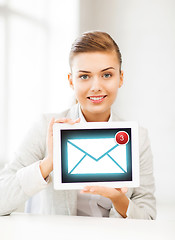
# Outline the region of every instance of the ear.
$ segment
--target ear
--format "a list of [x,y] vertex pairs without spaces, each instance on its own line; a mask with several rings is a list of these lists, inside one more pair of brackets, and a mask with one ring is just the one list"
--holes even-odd
[[120,76],[119,89],[123,84],[124,72],[121,70]]
[[72,74],[70,72],[68,75],[68,79],[70,87],[73,89],[74,89],[73,81],[72,78]]

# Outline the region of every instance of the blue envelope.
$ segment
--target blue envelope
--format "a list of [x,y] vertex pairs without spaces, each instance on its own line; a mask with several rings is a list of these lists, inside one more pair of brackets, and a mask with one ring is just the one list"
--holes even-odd
[[68,139],[67,143],[68,159],[68,174],[85,174],[106,173],[126,173],[127,171],[126,147],[126,145],[120,145],[116,143],[114,138],[100,138],[96,139]]

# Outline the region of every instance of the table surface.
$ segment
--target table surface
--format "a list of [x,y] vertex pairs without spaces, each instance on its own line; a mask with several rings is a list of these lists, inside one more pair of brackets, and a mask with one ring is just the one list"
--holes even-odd
[[86,217],[49,215],[49,216],[44,215],[20,214],[15,213],[9,216],[0,217],[0,240],[19,240],[43,239],[41,240],[59,239],[64,240],[77,239],[75,240],[84,239],[82,240],[99,238],[99,240],[106,239],[135,240],[143,240],[147,239],[152,240],[152,239],[167,240],[175,240],[175,220],[166,221],[154,220],[156,221],[148,220],[117,219],[115,218],[102,218]]

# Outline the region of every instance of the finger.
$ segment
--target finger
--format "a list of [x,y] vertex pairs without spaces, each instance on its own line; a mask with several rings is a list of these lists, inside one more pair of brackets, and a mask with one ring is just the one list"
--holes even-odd
[[80,118],[79,118],[75,120],[74,120],[67,118],[63,118],[55,120],[55,123],[67,123],[72,125],[76,123],[79,123],[80,122]]
[[89,192],[89,187],[85,187],[79,192],[84,193]]
[[53,125],[55,121],[55,118],[53,117],[50,122],[49,125],[49,130],[48,128],[49,136],[53,136]]
[[79,118],[75,120],[74,123],[79,123],[81,119]]
[[115,189],[124,194],[126,194],[128,190],[128,188],[126,187],[122,187],[124,188],[115,188]]
[[81,193],[88,194],[95,194],[103,196],[111,199],[118,196],[122,193],[125,193],[127,188],[117,188],[119,189],[109,187],[99,186],[88,186],[84,187],[81,191]]
[[64,123],[66,123],[72,125],[74,124],[74,121],[71,119],[66,119]]
[[114,190],[115,189],[111,188],[100,186],[88,186],[84,187],[81,191],[81,193],[85,193],[96,194],[101,195],[107,197],[111,195],[111,194]]
[[55,123],[64,123],[69,119],[63,118],[59,118],[61,119],[57,119],[56,118]]

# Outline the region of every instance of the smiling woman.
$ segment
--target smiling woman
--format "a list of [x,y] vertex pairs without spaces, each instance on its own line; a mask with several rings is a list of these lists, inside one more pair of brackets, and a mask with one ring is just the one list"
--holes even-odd
[[154,182],[152,166],[152,156],[147,131],[142,128],[139,129],[139,135],[140,145],[139,149],[140,171],[140,187],[136,188],[125,189],[117,189],[109,187],[97,186],[87,186],[81,191],[54,191],[52,184],[53,158],[53,123],[60,123],[77,124],[81,121],[88,122],[97,122],[120,121],[120,119],[111,108],[117,96],[118,89],[123,85],[123,72],[121,69],[121,55],[118,47],[109,34],[102,32],[94,31],[85,33],[73,43],[70,55],[70,63],[71,71],[68,75],[69,84],[74,91],[78,103],[67,110],[58,114],[44,114],[40,122],[30,131],[20,149],[16,159],[3,170],[0,175],[0,191],[3,197],[0,202],[1,215],[8,214],[15,210],[20,203],[29,199],[27,207],[27,211],[32,213],[63,214],[106,217],[113,216],[120,218],[132,218],[155,219],[156,213],[154,191]]

